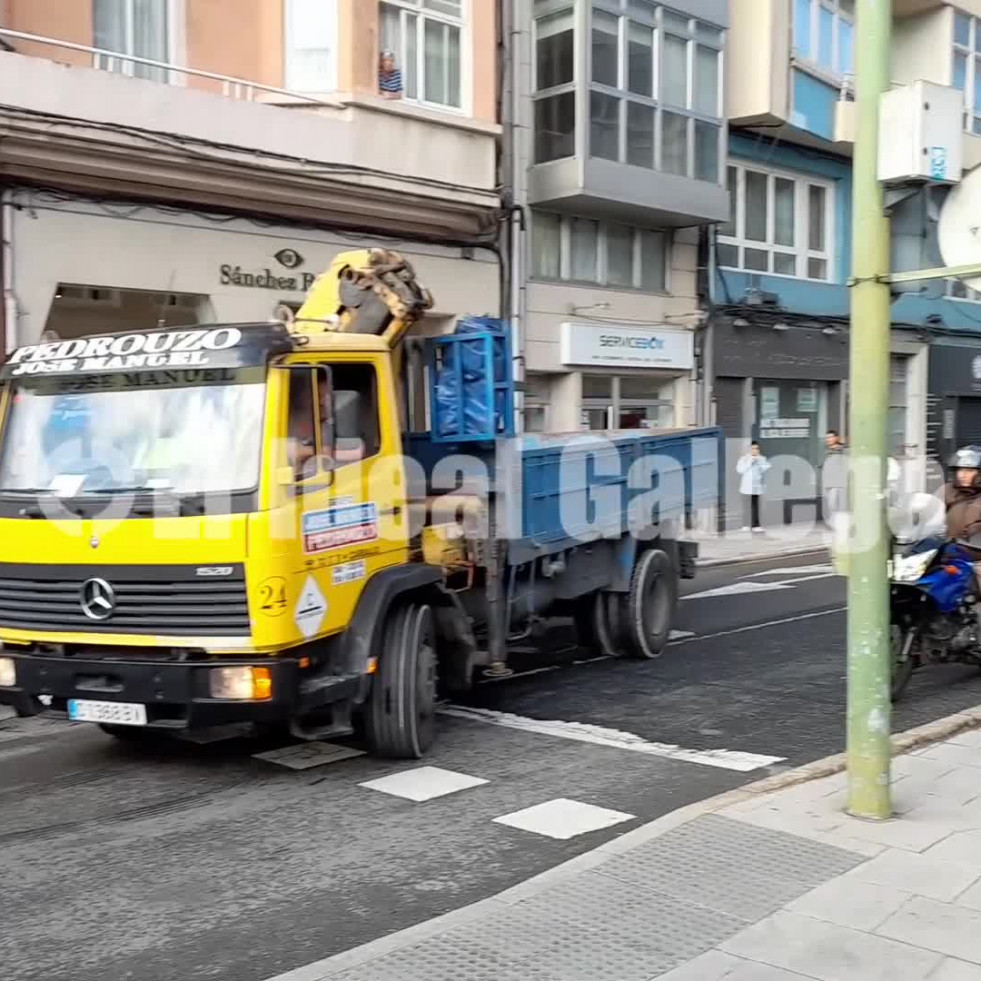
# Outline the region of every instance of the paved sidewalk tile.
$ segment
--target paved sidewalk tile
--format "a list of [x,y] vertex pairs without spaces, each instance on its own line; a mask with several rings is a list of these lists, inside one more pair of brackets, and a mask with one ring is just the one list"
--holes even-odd
[[873,931],[910,898],[908,893],[884,886],[851,878],[854,873],[849,873],[813,890],[788,905],[787,910],[858,930]]
[[820,981],[924,981],[941,962],[939,954],[793,913],[779,912],[719,945],[725,952],[800,973]]
[[746,824],[742,821],[717,815],[705,815],[609,861],[600,870],[602,875],[651,889],[669,896],[753,921],[765,916],[837,874],[861,864],[862,857],[828,845]]
[[957,863],[974,868],[977,874],[981,874],[981,829],[969,831],[955,831],[940,842],[929,849],[926,853],[928,857],[937,860]]
[[953,766],[970,766],[976,768],[981,768],[981,753],[974,747],[948,742],[936,743],[928,752],[919,755],[918,759],[927,759],[949,764]]
[[658,977],[656,981],[724,981],[730,981],[732,972],[741,966],[751,963],[745,960],[723,952],[719,950],[710,950],[684,965]]
[[978,872],[973,867],[941,860],[925,854],[895,849],[890,849],[855,869],[843,878],[842,883],[847,886],[848,880],[857,879],[926,897],[944,901],[951,901],[978,879]]
[[929,981],[981,981],[981,966],[958,960],[947,958],[941,965],[935,973],[930,976]]
[[961,732],[947,740],[952,744],[972,747],[977,749],[981,749],[981,729],[974,729]]
[[878,935],[902,940],[908,943],[953,957],[981,964],[981,913],[959,906],[915,896],[877,930]]

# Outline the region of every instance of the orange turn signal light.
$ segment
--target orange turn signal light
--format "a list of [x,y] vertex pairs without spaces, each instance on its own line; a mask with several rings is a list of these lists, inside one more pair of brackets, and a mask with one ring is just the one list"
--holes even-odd
[[952,565],[946,565],[945,568],[945,572],[949,575],[955,575],[959,574],[960,570],[958,566]]
[[272,696],[272,677],[270,669],[266,667],[252,667],[253,694],[253,698],[257,700],[269,700]]

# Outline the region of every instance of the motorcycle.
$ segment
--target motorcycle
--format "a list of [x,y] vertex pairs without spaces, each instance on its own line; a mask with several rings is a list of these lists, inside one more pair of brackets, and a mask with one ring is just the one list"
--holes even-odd
[[891,588],[890,607],[892,657],[891,697],[894,701],[901,696],[916,668],[932,663],[964,663],[981,665],[981,634],[978,617],[978,598],[972,550],[979,545],[934,535],[911,544],[893,557],[890,573]]

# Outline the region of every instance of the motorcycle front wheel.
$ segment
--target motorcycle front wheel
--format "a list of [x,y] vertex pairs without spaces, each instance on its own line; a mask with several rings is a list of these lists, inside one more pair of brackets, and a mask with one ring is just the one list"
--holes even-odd
[[892,668],[890,690],[891,701],[895,702],[901,697],[911,678],[916,666],[916,662],[912,652],[916,635],[916,630],[903,630],[900,626],[893,624],[890,630],[891,656],[891,664]]

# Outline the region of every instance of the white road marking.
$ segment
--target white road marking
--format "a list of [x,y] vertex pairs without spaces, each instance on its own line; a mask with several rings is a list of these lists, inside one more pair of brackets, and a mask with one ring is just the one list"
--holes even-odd
[[280,765],[296,770],[303,770],[363,755],[363,751],[326,742],[304,742],[270,751],[253,754],[253,758]]
[[822,573],[833,573],[835,568],[830,564],[813,564],[813,565],[790,567],[784,567],[757,572],[741,576],[740,579],[754,579],[767,576],[786,575],[802,575]]
[[738,581],[728,585],[705,591],[686,595],[680,598],[684,600],[739,594],[791,589],[801,584],[817,580],[838,577],[836,572],[822,572],[821,573],[774,582]]
[[695,636],[694,631],[672,630],[669,636],[669,642],[674,642],[685,639],[690,638]]
[[486,784],[487,780],[432,766],[423,766],[359,784],[362,787],[417,802],[422,802]]
[[689,638],[672,642],[671,646],[697,641],[708,640],[727,636],[805,620],[845,612],[848,607],[838,607],[827,610],[814,612],[730,629],[710,634],[699,635]]
[[567,799],[556,799],[493,819],[496,823],[560,840],[567,840],[579,835],[607,828],[634,819],[634,815]]
[[651,742],[631,733],[594,725],[557,720],[540,720],[492,710],[453,705],[440,709],[441,713],[453,717],[529,732],[577,741],[654,756],[711,766],[741,772],[748,772],[782,762],[783,758],[726,750],[690,750],[671,744]]
[[794,587],[779,582],[773,583],[760,583],[749,581],[730,583],[724,586],[686,595],[680,598],[685,601],[700,598],[718,597],[732,595],[790,589]]

